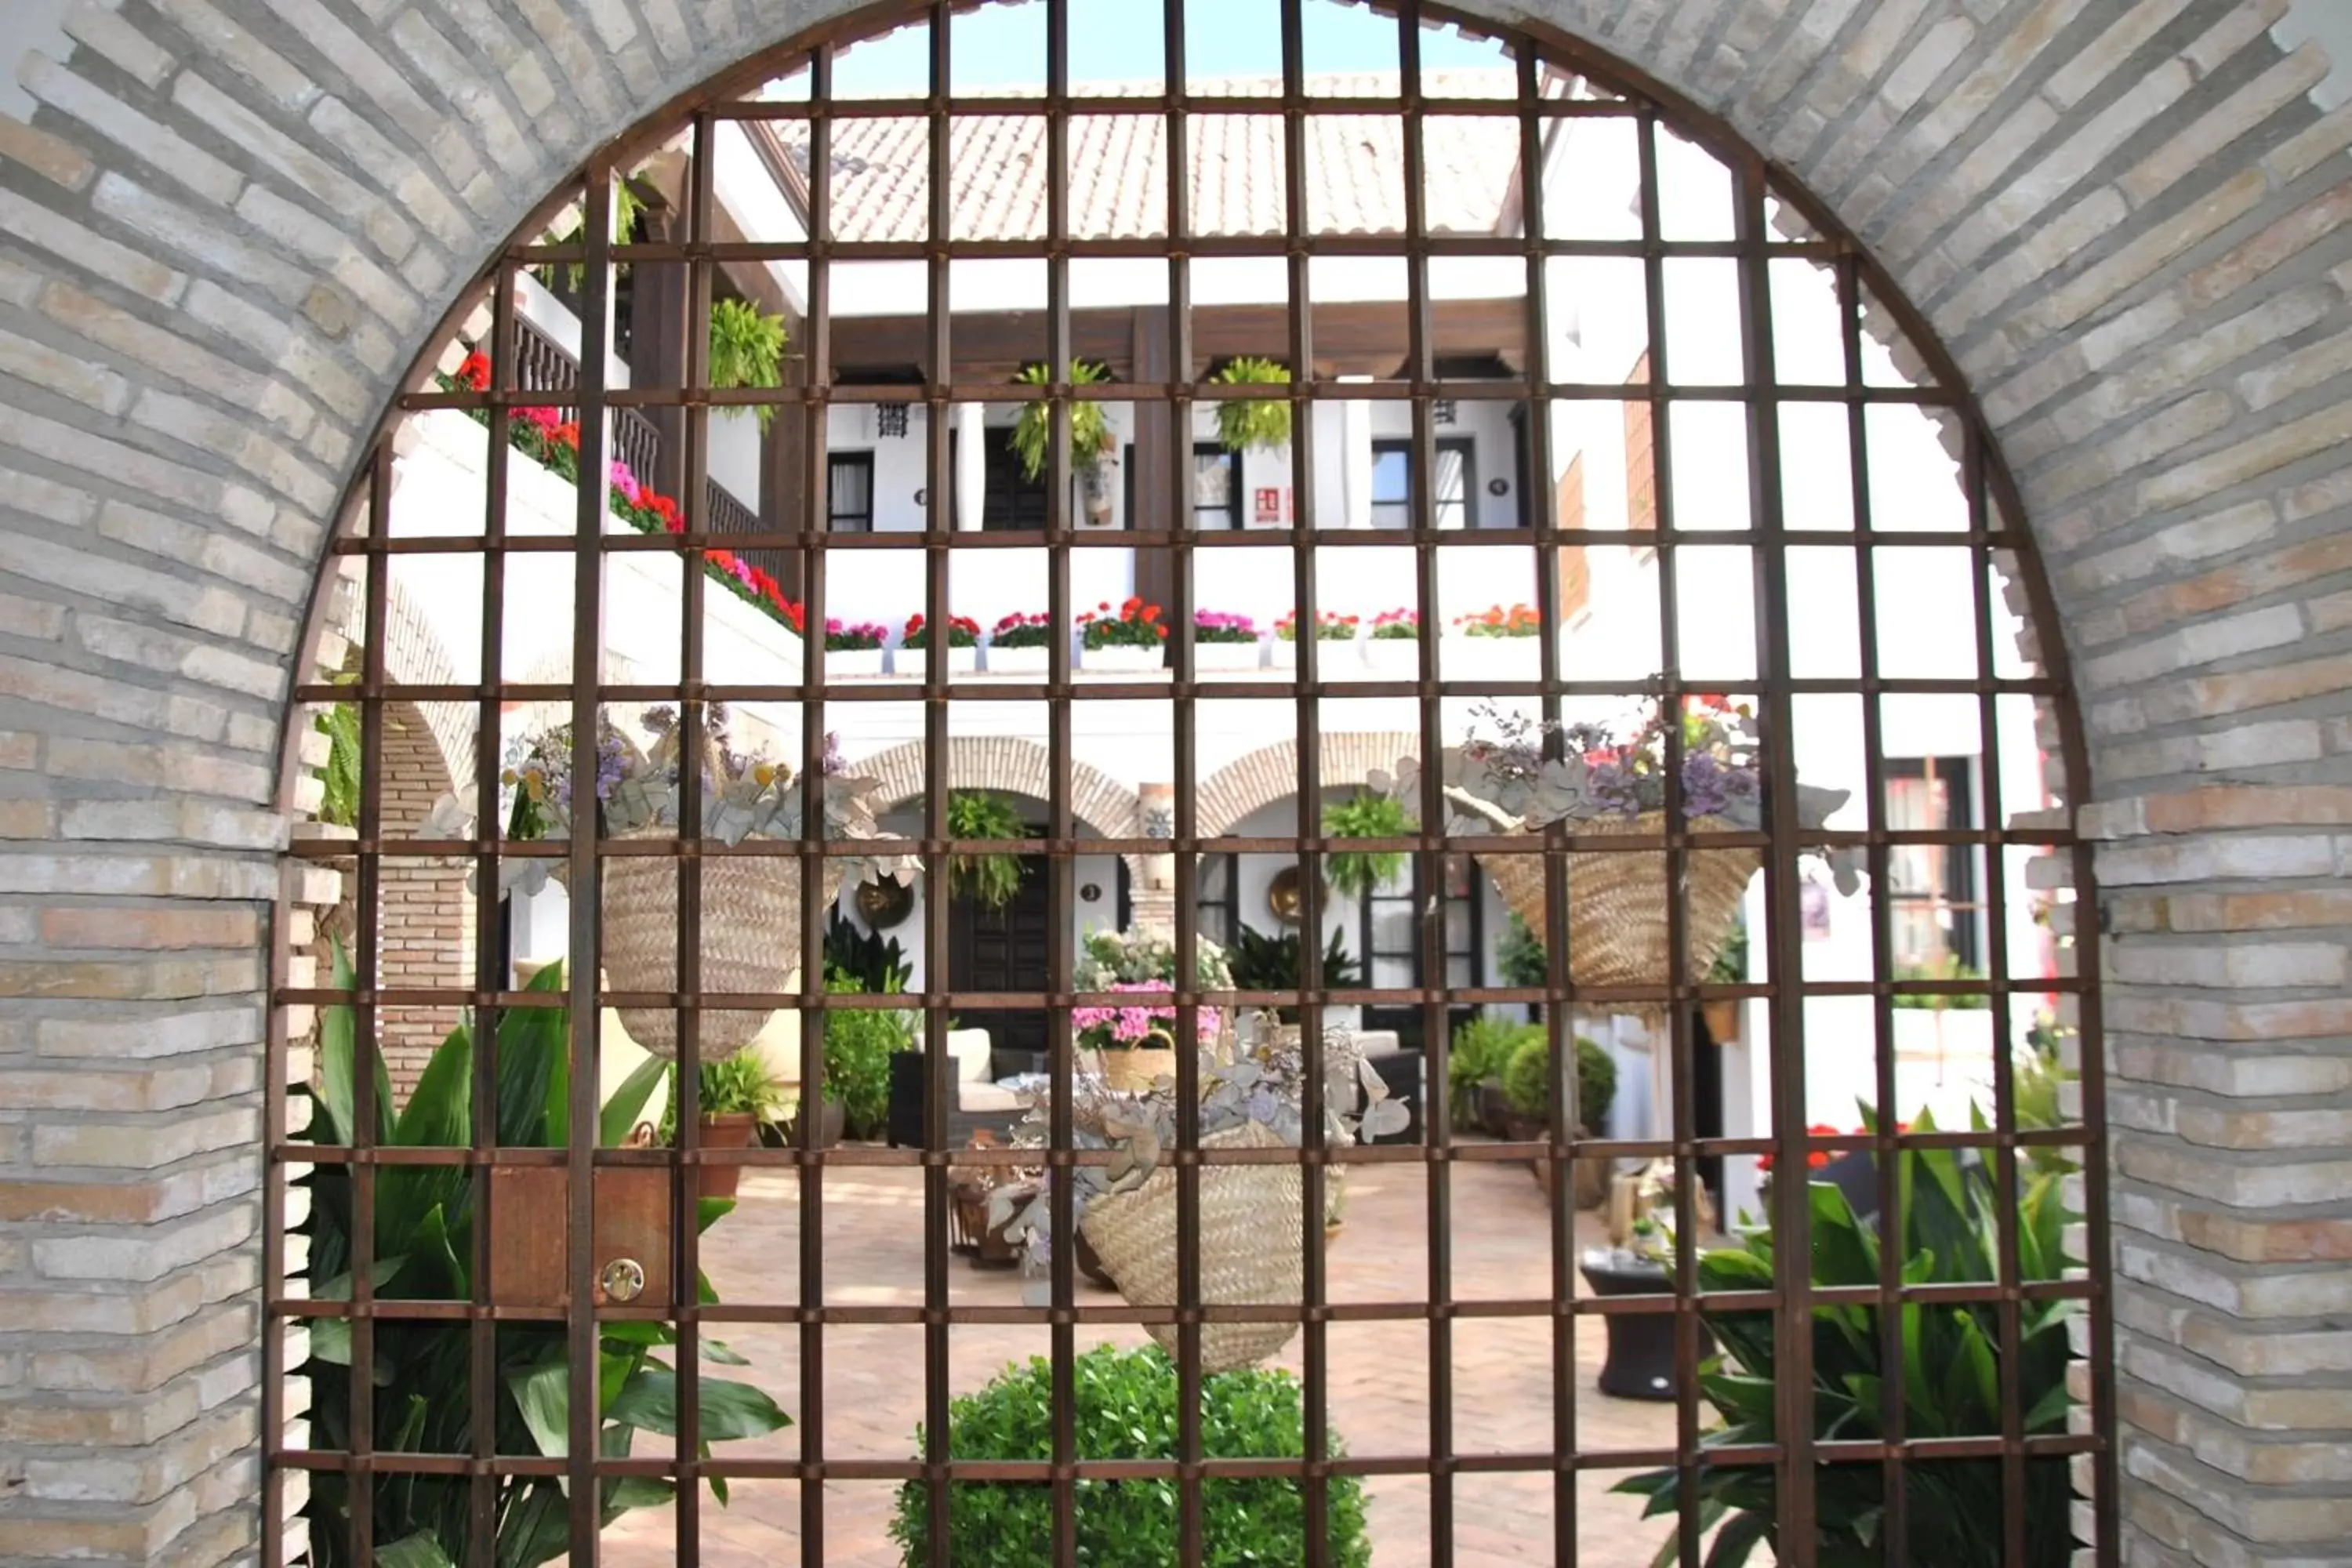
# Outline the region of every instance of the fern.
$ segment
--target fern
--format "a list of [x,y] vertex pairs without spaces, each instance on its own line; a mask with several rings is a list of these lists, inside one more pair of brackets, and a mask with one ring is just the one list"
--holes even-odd
[[[1221,442],[1227,449],[1237,452],[1252,447],[1271,449],[1281,447],[1290,440],[1292,412],[1289,403],[1277,399],[1246,399],[1218,402],[1216,416]],[[1211,380],[1226,385],[1287,384],[1292,379],[1289,370],[1269,359],[1243,356],[1229,361]]]
[[[1412,826],[1402,804],[1392,797],[1360,790],[1349,801],[1325,808],[1322,821],[1323,836],[1333,838],[1391,838],[1410,835]],[[1360,900],[1368,898],[1379,888],[1402,873],[1407,863],[1407,854],[1398,851],[1338,851],[1328,855],[1324,869],[1332,887]]]
[[[1045,471],[1051,445],[1053,399],[1024,404],[1013,427],[1012,440],[1027,479],[1034,480]],[[1108,452],[1113,440],[1102,403],[1073,400],[1070,409],[1071,456],[1074,466],[1087,467],[1098,462]],[[1071,364],[1068,379],[1073,385],[1102,384],[1110,379],[1107,366],[1081,360]],[[1052,384],[1050,368],[1040,363],[1026,366],[1014,378],[1015,384],[1044,386]]]
[[362,729],[359,705],[349,701],[338,703],[314,719],[315,730],[330,738],[329,758],[317,772],[324,791],[317,819],[331,826],[355,826],[360,806],[362,768]]
[[[783,317],[765,313],[748,301],[730,298],[713,302],[709,323],[709,380],[713,389],[772,388],[781,384],[782,359],[788,337]],[[763,434],[772,426],[775,405],[762,405],[754,409]],[[740,407],[721,410],[730,415],[747,411]]]
[[[1016,896],[1028,869],[1021,857],[1013,854],[960,853],[950,857],[951,888],[986,908],[1001,909]],[[950,794],[947,816],[950,837],[961,840],[1016,839],[1027,837],[1027,826],[1017,809],[1004,798],[982,791],[961,791]]]

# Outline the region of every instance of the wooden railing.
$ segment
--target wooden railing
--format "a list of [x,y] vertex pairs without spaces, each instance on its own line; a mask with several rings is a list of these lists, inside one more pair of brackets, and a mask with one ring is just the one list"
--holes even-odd
[[[528,320],[515,321],[517,380],[520,390],[556,395],[572,392],[579,384],[579,366],[574,355]],[[641,411],[633,407],[612,408],[611,439],[614,457],[628,465],[632,472],[648,483],[656,471],[662,441],[659,431]],[[710,531],[756,531],[757,515],[715,481],[709,481]],[[562,404],[561,410],[568,418],[576,412],[571,405]]]

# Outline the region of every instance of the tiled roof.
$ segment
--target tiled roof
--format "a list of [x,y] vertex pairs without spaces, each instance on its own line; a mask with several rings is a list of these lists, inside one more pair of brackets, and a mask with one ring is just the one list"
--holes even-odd
[[[1077,237],[1151,237],[1165,234],[1169,163],[1165,118],[1153,113],[1118,113],[1115,95],[1074,112],[1070,124],[1070,229]],[[1046,137],[1042,116],[969,116],[953,120],[950,130],[951,239],[1043,239],[1046,226]],[[834,237],[851,242],[918,242],[929,237],[928,121],[908,119],[837,120],[832,126]],[[1305,130],[1309,233],[1400,234],[1404,229],[1403,130],[1401,115],[1315,114],[1310,107]],[[1195,114],[1189,117],[1191,227],[1200,234],[1279,234],[1285,226],[1283,121],[1278,115]],[[1506,199],[1517,176],[1519,125],[1514,116],[1440,115],[1423,119],[1427,223],[1431,233],[1492,234],[1516,206]],[[1431,96],[1494,97],[1512,90],[1508,69],[1430,73],[1424,88]],[[1393,72],[1314,78],[1308,91],[1326,97],[1394,97],[1399,88]],[[1278,79],[1251,78],[1191,83],[1199,96],[1278,98]],[[794,164],[807,168],[807,127],[793,123],[777,127]]]

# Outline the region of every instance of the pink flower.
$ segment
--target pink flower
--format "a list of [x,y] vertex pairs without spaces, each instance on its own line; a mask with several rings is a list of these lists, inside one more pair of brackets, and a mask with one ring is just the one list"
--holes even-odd
[[642,487],[626,462],[616,458],[611,461],[608,468],[608,478],[610,485],[620,493],[631,506],[641,505]]

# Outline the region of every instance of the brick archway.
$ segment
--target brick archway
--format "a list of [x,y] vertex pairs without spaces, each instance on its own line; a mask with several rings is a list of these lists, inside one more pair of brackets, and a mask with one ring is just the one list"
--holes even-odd
[[[848,0],[413,6],[401,0],[149,0],[41,9],[0,105],[1,612],[13,639],[0,657],[0,878],[9,1018],[0,1028],[0,1352],[16,1364],[0,1456],[0,1532],[37,1555],[205,1565],[249,1550],[254,1534],[254,1159],[268,921],[297,791],[278,784],[291,673],[324,540],[362,441],[459,285],[586,153],[746,55],[853,11]],[[2340,1556],[2352,1535],[2326,1402],[2285,1398],[2284,1381],[2341,1374],[2327,1324],[2352,1305],[2337,1164],[2346,1157],[2344,836],[2352,817],[2347,520],[2349,117],[2308,101],[2326,60],[2271,36],[2280,2],[2085,0],[2039,5],[1465,0],[1461,8],[1580,37],[1633,63],[1746,136],[1873,249],[1982,399],[2046,556],[2055,625],[2075,663],[2095,795],[2077,816],[2102,848],[2112,1086],[2128,1557],[2255,1563]]]
[[[1199,833],[1204,837],[1226,835],[1249,814],[1297,794],[1299,747],[1294,740],[1280,742],[1248,753],[1224,765],[1202,783],[1195,809]],[[1393,771],[1400,759],[1419,754],[1421,738],[1407,731],[1326,734],[1319,739],[1320,776],[1327,786],[1361,785],[1373,771]]]
[[[966,737],[950,738],[948,773],[952,787],[1014,794],[1043,801],[1050,797],[1052,757],[1046,747],[1015,736]],[[1143,837],[1137,793],[1088,764],[1077,763],[1073,765],[1071,807],[1075,818],[1106,838]],[[925,746],[911,742],[852,762],[852,772],[879,780],[877,803],[894,807],[925,795]],[[1147,879],[1142,856],[1123,854],[1135,889],[1143,890]]]

